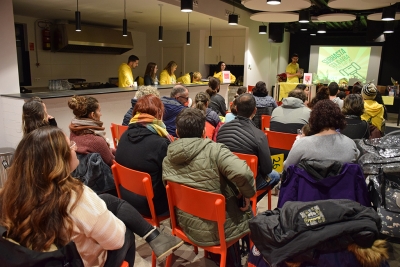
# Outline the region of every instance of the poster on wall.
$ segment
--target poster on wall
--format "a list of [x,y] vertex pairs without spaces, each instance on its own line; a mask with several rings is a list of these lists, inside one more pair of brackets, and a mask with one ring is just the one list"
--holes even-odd
[[304,73],[303,79],[303,83],[306,84],[310,85],[311,83],[312,85],[312,73]]
[[223,81],[224,85],[226,83],[230,84],[231,83],[230,76],[230,71],[222,71]]

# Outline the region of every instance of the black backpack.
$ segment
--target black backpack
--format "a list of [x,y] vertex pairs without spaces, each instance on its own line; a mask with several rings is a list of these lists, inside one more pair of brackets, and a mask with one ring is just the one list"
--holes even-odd
[[5,267],[84,267],[83,263],[74,242],[69,242],[66,246],[62,247],[55,251],[49,252],[37,252],[12,242],[4,238],[6,230],[3,226],[0,226],[0,266]]
[[400,131],[394,131],[381,138],[377,138],[368,140],[364,139],[358,141],[357,145],[362,155],[358,161],[364,172],[365,177],[369,180],[368,188],[373,205],[382,221],[382,226],[381,233],[387,236],[395,238],[400,238]]

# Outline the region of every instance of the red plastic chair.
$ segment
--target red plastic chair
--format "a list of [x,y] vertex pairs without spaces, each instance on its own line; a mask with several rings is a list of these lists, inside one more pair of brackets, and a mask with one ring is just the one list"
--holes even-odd
[[[241,159],[246,161],[247,164],[253,173],[254,179],[256,179],[258,171],[258,157],[254,155],[240,153],[232,152]],[[252,206],[253,214],[256,215],[257,213],[256,214],[257,197],[262,194],[264,194],[267,190],[268,192],[268,209],[271,210],[272,208],[272,195],[271,188],[268,186],[267,188],[259,190],[257,190],[256,194],[250,199],[252,202]]]
[[120,267],[129,267],[128,262],[124,261],[121,265]]
[[252,91],[252,90],[255,86],[248,85],[248,93],[251,93]]
[[[127,190],[139,195],[146,197],[149,206],[151,217],[143,216],[144,219],[149,222],[152,226],[161,227],[159,222],[169,218],[171,216],[161,216],[157,217],[156,214],[153,201],[154,195],[151,178],[149,174],[127,168],[119,164],[114,160],[111,168],[113,174],[117,192],[118,197],[121,198],[120,185]],[[152,267],[156,267],[156,255],[152,251]],[[172,254],[168,256],[167,261],[165,266],[170,266],[172,259]]]
[[114,148],[117,148],[119,141],[122,135],[128,128],[128,126],[121,125],[117,124],[111,123],[111,132],[113,140]]
[[[244,234],[236,239],[226,243],[224,228],[224,224],[226,219],[225,198],[222,194],[213,193],[191,188],[184,185],[168,181],[166,188],[171,218],[172,234],[180,238],[186,242],[204,249],[205,251],[205,258],[207,255],[207,251],[221,255],[220,264],[221,267],[226,267],[226,263],[227,249],[247,234]],[[208,220],[217,222],[218,228],[218,234],[220,241],[220,245],[208,246],[199,246],[193,243],[186,235],[177,223],[175,211],[175,207],[182,211],[183,211],[197,217]]]
[[270,124],[271,116],[269,115],[261,115],[261,129],[264,130],[262,131],[269,130],[270,126]]
[[264,131],[268,139],[268,143],[270,148],[280,149],[284,150],[288,150],[290,151],[296,139],[297,135],[298,134],[285,133],[281,132],[269,131]]

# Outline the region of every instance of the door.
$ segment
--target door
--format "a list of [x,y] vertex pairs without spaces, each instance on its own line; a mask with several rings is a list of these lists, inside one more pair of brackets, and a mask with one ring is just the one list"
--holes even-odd
[[175,61],[178,65],[176,70],[175,73],[174,73],[177,79],[185,74],[186,73],[183,73],[185,69],[184,64],[184,51],[183,46],[170,46],[166,47],[162,47],[162,69],[164,69],[170,61]]
[[245,37],[233,37],[233,64],[236,65],[244,65],[245,47]]
[[232,65],[234,64],[233,57],[233,42],[234,38],[232,37],[220,37],[220,61],[224,61],[226,64],[227,65]]

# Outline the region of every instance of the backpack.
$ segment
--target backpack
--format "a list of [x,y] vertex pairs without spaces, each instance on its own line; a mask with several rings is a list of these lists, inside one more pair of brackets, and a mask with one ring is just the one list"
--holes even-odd
[[84,267],[83,263],[74,242],[71,242],[55,251],[47,252],[40,252],[31,250],[10,241],[4,238],[6,230],[3,226],[0,226],[0,262],[2,267]]
[[363,170],[368,181],[368,189],[373,206],[376,210],[382,221],[382,226],[381,233],[388,236],[396,238],[400,238],[400,131],[394,131],[381,138],[367,140],[363,139],[358,141],[357,145],[362,155],[358,161]]

